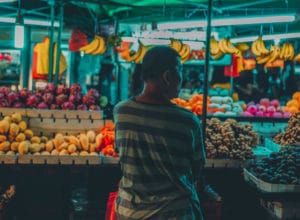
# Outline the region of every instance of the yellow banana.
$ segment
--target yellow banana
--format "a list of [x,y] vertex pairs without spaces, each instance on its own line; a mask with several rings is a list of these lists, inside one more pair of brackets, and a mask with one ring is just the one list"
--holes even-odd
[[93,40],[87,45],[80,48],[79,50],[82,51],[87,54],[91,53],[97,49],[99,45],[99,43],[100,43],[98,38],[95,36]]
[[279,56],[280,59],[285,59],[288,48],[287,47],[287,43],[285,43],[287,42],[283,43]]
[[173,39],[172,37],[170,45],[174,50],[178,51],[177,52],[181,51],[183,45],[181,41],[176,39]]
[[269,52],[269,51],[265,46],[263,39],[262,41],[262,36],[259,36],[258,39],[258,50],[263,54],[268,54]]
[[300,62],[300,53],[296,55],[293,59],[294,62]]
[[210,52],[212,55],[217,54],[220,50],[219,46],[219,42],[216,40],[214,36],[211,36],[210,41]]
[[221,39],[219,43],[220,49],[223,53],[231,53],[229,54],[237,53],[237,49],[238,50],[230,41],[229,38],[225,38]]
[[256,40],[252,42],[251,47],[251,51],[255,56],[260,57],[263,55],[259,49],[258,50],[259,38],[257,39]]
[[269,62],[267,61],[270,60],[271,55],[263,55],[261,56],[257,56],[256,58],[257,64],[261,64]]
[[267,63],[271,63],[275,61],[275,60],[279,58],[280,52],[280,47],[277,45],[273,46],[273,44],[270,49],[270,58],[267,62]]
[[222,58],[224,55],[224,54],[221,50],[216,54],[211,54],[211,57],[215,60]]
[[144,46],[142,43],[142,42],[139,41],[139,46],[137,51],[133,55],[128,57],[127,60],[129,62],[135,61],[141,54]]
[[292,60],[295,55],[295,51],[293,46],[292,43],[288,43],[288,47],[289,51],[288,53],[287,60]]
[[236,48],[240,50],[242,52],[244,52],[250,49],[249,45],[245,43],[241,43],[243,42],[239,43],[236,45]]
[[141,50],[141,52],[138,57],[134,60],[136,64],[141,63],[147,51],[147,47],[142,44],[142,45],[139,46],[142,47]]
[[185,44],[184,45],[183,43],[182,48],[179,52],[180,57],[182,58],[188,56],[190,53],[190,49],[189,45]]
[[106,49],[106,44],[104,38],[100,36],[96,35],[96,36],[99,40],[99,45],[97,49],[98,50],[93,51],[92,54],[95,55],[101,54],[105,53]]

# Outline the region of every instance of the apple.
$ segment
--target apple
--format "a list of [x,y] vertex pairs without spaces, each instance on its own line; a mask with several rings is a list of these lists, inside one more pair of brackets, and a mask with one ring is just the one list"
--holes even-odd
[[279,100],[275,99],[274,99],[270,101],[270,105],[274,106],[275,107],[281,106],[280,105],[280,104]]
[[260,99],[260,103],[259,101],[260,104],[266,106],[267,108],[270,104],[270,100],[267,98],[264,98]]
[[255,105],[248,105],[247,110],[247,111],[253,115],[255,115],[255,114],[257,111],[257,106]]

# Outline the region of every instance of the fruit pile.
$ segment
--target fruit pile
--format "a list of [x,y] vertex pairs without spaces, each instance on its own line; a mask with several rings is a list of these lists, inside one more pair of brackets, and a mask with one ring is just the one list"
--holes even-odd
[[97,155],[101,152],[106,156],[112,156],[117,157],[118,155],[114,150],[114,125],[105,125],[98,134],[94,130],[89,130],[76,135],[65,135],[61,133],[56,133],[54,138],[50,138],[45,136],[39,136],[29,129],[26,121],[22,119],[22,115],[18,113],[15,113],[10,116],[4,117],[0,122],[0,154],[13,155],[17,154],[21,155],[25,154],[40,155],[70,155],[74,156],[81,155],[83,156],[88,155]]
[[[175,98],[171,100],[174,103],[178,105],[191,111],[195,114],[198,115],[202,115],[203,103],[203,94],[194,94],[192,95],[191,95],[189,100],[187,100],[180,98]],[[210,102],[210,97],[207,97],[207,103],[209,106]]]
[[288,112],[292,114],[296,113],[300,111],[300,91],[295,92],[292,96],[292,99],[288,101],[284,107],[283,106],[284,111]]
[[[49,109],[77,110],[101,110],[100,105],[105,107],[107,99],[106,101],[100,95],[96,89],[90,89],[86,94],[82,94],[80,85],[76,83],[69,87],[62,85],[58,85],[56,88],[53,83],[48,83],[45,87],[41,89],[37,89],[34,91],[30,91],[26,89],[23,89],[19,91],[13,91],[8,87],[4,86],[0,87],[0,107],[26,108]],[[103,103],[99,102],[103,100]]]
[[270,157],[264,158],[249,166],[249,170],[257,177],[262,180],[270,183],[281,184],[300,184],[300,148],[294,147],[288,147],[280,149],[281,151],[271,154]]
[[243,116],[248,117],[254,117],[252,116],[259,117],[267,117],[280,118],[285,117],[283,118],[288,118],[292,115],[288,112],[284,111],[284,108],[281,107],[279,101],[275,99],[274,100],[270,100],[267,98],[263,98],[261,99],[260,99],[259,103],[249,102],[246,107],[245,111],[243,112]]
[[285,132],[278,133],[273,139],[274,142],[279,144],[283,146],[290,146],[298,143],[299,145],[300,141],[300,112],[298,112],[291,116],[288,122],[288,124],[285,130]]
[[254,132],[250,124],[243,125],[239,123],[233,119],[226,119],[223,123],[217,118],[207,119],[206,138],[206,148],[207,158],[216,158],[221,159],[225,158],[236,159],[247,159],[253,157],[252,148],[256,147],[258,143],[258,133]]

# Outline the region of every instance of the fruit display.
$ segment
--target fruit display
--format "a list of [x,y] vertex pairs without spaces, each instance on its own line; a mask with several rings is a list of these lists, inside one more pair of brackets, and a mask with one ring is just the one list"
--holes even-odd
[[[34,91],[30,91],[27,89],[22,89],[18,91],[13,91],[8,87],[4,86],[0,87],[0,107],[26,108],[47,109],[79,110],[99,110],[101,109],[100,105],[104,106],[108,103],[104,103],[104,99],[100,97],[100,95],[96,89],[90,89],[86,94],[82,94],[80,85],[76,83],[68,87],[62,84],[55,87],[53,83],[47,83],[45,87],[41,89],[37,89]],[[102,101],[102,103],[100,102],[100,98]]]
[[273,139],[274,142],[282,146],[289,146],[300,143],[300,112],[298,112],[291,116],[289,120],[286,128],[284,132],[278,133]]
[[110,156],[117,157],[118,155],[114,150],[114,125],[106,125],[101,128],[99,133],[93,130],[88,130],[78,134],[66,135],[60,132],[56,133],[52,139],[52,137],[40,136],[34,133],[29,127],[25,119],[23,119],[21,114],[17,113],[14,113],[10,116],[5,116],[0,122],[0,154],[13,155],[17,154],[20,155],[66,155],[77,156],[98,155],[100,152],[106,156]]
[[257,178],[261,179],[266,182],[278,184],[293,184],[297,185],[300,184],[300,147],[285,147],[278,152],[270,154],[270,156],[257,161],[248,168],[250,172],[254,174]]
[[[207,111],[208,115],[221,116],[237,116],[242,114],[242,109],[241,104],[237,102],[233,102],[232,98],[228,96],[208,96],[207,99]],[[203,94],[199,94],[195,93],[195,94],[190,95],[188,100],[181,98],[176,98],[172,99],[172,102],[191,111],[197,115],[202,115],[203,103]]]
[[292,114],[296,113],[300,111],[300,91],[295,92],[292,96],[292,99],[287,102],[283,109],[285,109],[283,110]]
[[212,158],[222,159],[226,158],[235,159],[247,159],[253,157],[252,148],[256,147],[258,143],[258,133],[254,132],[250,124],[243,125],[239,123],[233,119],[227,119],[223,122],[216,118],[212,118],[207,120],[206,136],[206,148],[207,158]]
[[280,107],[280,103],[278,100],[274,99],[275,100],[270,100],[267,98],[264,98],[260,99],[259,103],[249,102],[246,106],[244,112],[241,114],[245,117],[254,117],[252,116],[259,117],[264,117],[283,118],[289,118],[291,115],[291,113],[286,111],[285,110],[281,105]]

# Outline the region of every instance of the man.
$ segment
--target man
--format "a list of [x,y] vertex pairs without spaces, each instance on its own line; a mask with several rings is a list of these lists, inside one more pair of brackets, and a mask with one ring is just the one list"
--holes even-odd
[[144,82],[144,87],[142,92],[136,96],[117,104],[114,110],[114,117],[116,129],[116,140],[115,145],[120,154],[120,160],[122,175],[119,185],[118,195],[116,201],[116,212],[119,220],[126,219],[126,220],[157,219],[199,220],[203,219],[198,196],[196,191],[195,182],[200,177],[205,161],[205,154],[199,118],[191,112],[174,104],[170,100],[178,96],[182,81],[181,64],[179,54],[170,47],[159,46],[149,50],[144,57],[142,65],[142,75]]

